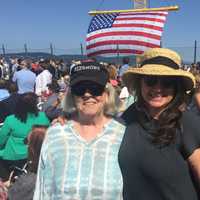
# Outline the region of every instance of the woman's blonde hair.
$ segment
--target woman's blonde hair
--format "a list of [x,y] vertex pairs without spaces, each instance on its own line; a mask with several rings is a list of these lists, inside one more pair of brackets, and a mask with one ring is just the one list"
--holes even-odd
[[117,70],[115,66],[116,65],[110,64],[109,64],[106,68],[109,74],[109,79],[116,79],[117,77]]
[[[104,114],[107,116],[116,116],[118,112],[118,110],[120,106],[120,100],[117,93],[116,92],[114,87],[109,83],[107,83],[105,88],[105,92],[109,95],[108,96],[105,103],[104,108]],[[71,92],[70,87],[64,99],[63,100],[63,111],[69,116],[70,116],[77,113],[77,109],[75,104],[74,97]]]

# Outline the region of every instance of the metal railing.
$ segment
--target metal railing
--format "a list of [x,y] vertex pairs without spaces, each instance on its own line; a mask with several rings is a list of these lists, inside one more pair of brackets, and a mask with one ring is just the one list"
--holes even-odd
[[[7,56],[14,54],[18,54],[20,53],[29,55],[33,53],[45,53],[51,55],[58,55],[56,56],[63,55],[86,55],[86,51],[84,46],[81,43],[80,47],[71,48],[67,49],[56,48],[51,44],[49,48],[40,48],[36,49],[29,47],[28,48],[26,44],[24,47],[25,48],[16,48],[14,49],[5,47],[3,44],[1,49],[0,47],[0,55]],[[196,43],[194,46],[170,46],[163,46],[163,47],[172,49],[178,52],[181,56],[184,62],[193,63],[200,61],[200,44],[199,46],[197,42]]]

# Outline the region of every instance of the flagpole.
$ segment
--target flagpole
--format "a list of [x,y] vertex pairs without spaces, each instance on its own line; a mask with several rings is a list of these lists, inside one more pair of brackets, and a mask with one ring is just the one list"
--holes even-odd
[[117,44],[117,60],[118,66],[120,64],[119,59],[119,44]]
[[105,14],[118,13],[123,13],[138,12],[154,11],[175,11],[179,10],[179,8],[176,4],[176,6],[163,7],[157,8],[150,8],[136,9],[120,10],[112,10],[98,11],[96,10],[88,12],[89,15]]

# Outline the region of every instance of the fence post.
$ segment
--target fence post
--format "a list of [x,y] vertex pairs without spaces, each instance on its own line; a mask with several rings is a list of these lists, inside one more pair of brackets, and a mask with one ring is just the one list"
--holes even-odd
[[54,54],[53,50],[53,46],[51,42],[50,45],[50,53],[52,57]]
[[82,43],[80,43],[81,53],[82,57],[84,53],[83,52],[83,47]]
[[2,47],[3,57],[7,56],[6,55],[4,44],[2,44]]
[[24,44],[24,49],[25,55],[27,58],[28,51],[27,44]]
[[195,39],[194,50],[194,64],[196,64],[196,60],[197,46],[197,41]]
[[119,45],[118,43],[116,47],[117,49],[117,64],[120,65],[120,55],[119,52],[120,54],[119,49]]

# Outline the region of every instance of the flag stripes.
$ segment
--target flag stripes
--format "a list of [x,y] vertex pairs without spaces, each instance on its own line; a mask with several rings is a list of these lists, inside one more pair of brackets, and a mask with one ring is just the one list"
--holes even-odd
[[166,21],[167,12],[156,11],[154,12],[130,13],[124,13],[104,14],[98,15],[93,18],[90,24],[86,40],[86,48],[88,56],[99,56],[97,55],[106,56],[129,55],[137,55],[142,53],[148,48],[152,48],[159,47],[165,21]]

